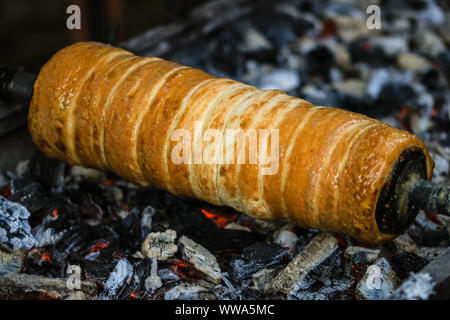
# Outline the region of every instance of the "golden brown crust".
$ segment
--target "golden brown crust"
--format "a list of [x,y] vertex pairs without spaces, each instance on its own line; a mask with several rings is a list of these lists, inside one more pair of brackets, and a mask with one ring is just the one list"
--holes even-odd
[[[36,81],[29,114],[29,128],[34,142],[49,156],[73,163],[105,170],[111,170],[123,177],[142,185],[152,185],[180,195],[199,198],[215,204],[229,206],[258,218],[285,218],[306,227],[344,232],[363,241],[376,243],[386,241],[395,237],[381,233],[375,220],[375,210],[381,190],[390,172],[403,151],[412,147],[422,149],[427,158],[428,179],[432,176],[433,162],[421,140],[415,136],[359,114],[325,107],[316,107],[306,101],[288,96],[277,90],[262,91],[254,87],[227,79],[219,79],[200,71],[156,58],[139,58],[121,49],[91,42],[75,44],[58,52],[42,69]],[[257,156],[262,145],[269,153],[273,146],[269,135],[262,136],[259,129],[278,129],[278,170],[269,175],[262,175],[264,165],[258,157],[256,164],[249,161],[250,145],[226,140],[228,129],[241,130],[243,134],[253,129],[257,140]],[[191,144],[183,163],[175,163],[172,156],[179,151],[181,130],[189,135]],[[209,129],[216,129],[217,138],[193,134],[197,120],[203,135]],[[246,162],[239,164],[238,145],[242,146]],[[227,150],[235,151],[230,163],[225,163]],[[194,146],[200,147],[200,160]]]

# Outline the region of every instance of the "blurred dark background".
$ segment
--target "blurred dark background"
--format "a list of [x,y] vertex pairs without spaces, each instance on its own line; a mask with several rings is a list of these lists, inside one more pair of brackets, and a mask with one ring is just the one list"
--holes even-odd
[[[14,0],[14,1],[0,1],[0,38],[3,44],[0,54],[0,64],[12,66],[22,66],[28,70],[37,72],[50,56],[63,47],[78,41],[92,40],[101,41],[111,32],[111,25],[120,24],[117,40],[125,40],[137,35],[156,25],[169,23],[181,17],[185,13],[208,0],[93,0],[67,0],[63,1],[45,0]],[[76,4],[81,8],[82,30],[67,30],[66,25],[66,19],[70,16],[66,12],[67,7],[72,4]]]

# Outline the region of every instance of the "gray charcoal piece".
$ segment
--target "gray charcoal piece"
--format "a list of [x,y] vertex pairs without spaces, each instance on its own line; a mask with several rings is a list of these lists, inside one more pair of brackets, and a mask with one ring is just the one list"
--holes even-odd
[[382,300],[387,298],[396,289],[400,282],[400,280],[391,267],[388,261],[384,258],[380,258],[375,264],[369,266],[365,274],[356,287],[356,295],[357,299],[366,300]]
[[10,201],[0,195],[0,242],[17,251],[20,248],[24,248],[28,250],[37,245],[37,241],[31,233],[31,228],[28,221],[30,214],[27,208],[17,203]]
[[159,232],[149,233],[144,241],[143,241],[141,250],[144,257],[149,258],[154,258],[160,261],[166,260],[174,255],[178,251],[178,247],[175,242],[177,235],[175,231],[170,229],[163,232]]
[[157,264],[157,260],[153,258],[152,260],[151,271],[150,276],[145,279],[145,284],[146,290],[150,292],[154,292],[154,291],[162,286],[162,281],[158,274],[157,269],[158,268]]
[[412,273],[389,298],[395,300],[414,300],[437,299],[450,299],[450,248],[447,248],[441,255],[437,257],[421,270],[417,273]]
[[99,300],[104,300],[115,299],[120,292],[121,287],[122,288],[130,282],[133,274],[133,267],[129,261],[125,257],[124,259],[119,260],[116,265],[114,269],[110,274],[108,279],[105,284],[103,293],[99,296]]
[[184,283],[180,285],[178,285],[169,290],[165,293],[165,300],[196,300],[201,299],[201,293],[206,293],[207,289],[203,287],[195,285],[189,285]]
[[215,256],[205,248],[185,236],[182,236],[179,241],[183,255],[187,261],[191,263],[197,270],[206,275],[206,277],[215,283],[220,283],[222,279],[221,271]]
[[81,281],[80,285],[80,289],[73,290],[68,287],[67,283],[67,279],[55,278],[49,278],[35,275],[23,274],[10,272],[0,277],[0,294],[6,294],[26,297],[27,294],[32,293],[44,293],[58,299],[63,299],[74,295],[78,291],[82,292],[85,299],[96,299],[98,292],[98,287],[94,282],[86,281]]
[[27,252],[24,248],[17,251],[3,250],[0,249],[0,277],[10,272],[19,273],[22,269]]
[[309,272],[318,266],[335,252],[338,247],[337,241],[331,233],[323,232],[315,236],[311,241],[300,253],[296,255],[290,263],[276,276],[271,285],[271,288],[274,293],[280,293],[289,294],[295,284],[305,278]]
[[344,254],[345,257],[353,261],[356,261],[361,260],[367,263],[372,263],[376,261],[379,255],[381,250],[379,249],[373,249],[356,246],[348,246],[345,251]]

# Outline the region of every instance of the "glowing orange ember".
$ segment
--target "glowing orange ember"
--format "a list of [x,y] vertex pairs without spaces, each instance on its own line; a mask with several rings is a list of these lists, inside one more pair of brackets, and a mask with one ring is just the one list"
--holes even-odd
[[136,294],[132,293],[129,295],[129,298],[137,298]]
[[110,244],[108,243],[100,243],[102,242],[95,244],[92,248],[89,253],[92,254],[90,253],[98,252],[103,249],[110,246]]
[[227,224],[236,219],[237,215],[238,214],[228,215],[222,215],[209,212],[204,209],[201,209],[201,212],[208,218],[212,220],[216,223],[219,228],[224,228]]
[[7,187],[3,190],[2,195],[3,196],[7,198],[11,195],[11,189],[8,187]]
[[106,179],[108,180],[104,180],[104,184],[107,185],[111,186],[115,185],[115,181],[110,179]]
[[59,213],[58,209],[54,209],[50,215],[52,217],[56,217],[60,214]]
[[47,253],[43,253],[41,257],[41,260],[44,260],[50,263],[52,263],[52,261],[50,255]]

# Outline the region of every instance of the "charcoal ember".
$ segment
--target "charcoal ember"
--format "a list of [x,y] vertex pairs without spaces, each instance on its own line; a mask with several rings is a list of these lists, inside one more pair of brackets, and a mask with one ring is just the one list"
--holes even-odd
[[164,296],[165,300],[198,300],[203,299],[204,296],[208,294],[208,290],[201,286],[195,285],[191,285],[184,283],[174,287],[166,292]]
[[215,283],[220,283],[222,279],[221,271],[219,265],[215,256],[205,248],[183,235],[179,240],[179,244],[182,253],[185,260],[192,264],[194,268],[206,276],[210,280]]
[[77,210],[80,215],[84,217],[91,218],[95,220],[102,218],[104,212],[102,208],[106,203],[105,197],[104,197],[102,189],[96,184],[94,182],[83,180],[77,188],[66,188],[65,193],[73,204],[77,207]]
[[95,281],[99,282],[103,284],[107,281],[111,273],[114,269],[116,265],[116,262],[112,261],[107,262],[103,261],[99,261],[81,260],[80,262],[80,266],[86,279],[90,281]]
[[380,258],[376,263],[368,267],[365,275],[358,283],[356,290],[356,295],[357,299],[376,300],[380,300],[385,299],[393,293],[400,283],[400,280],[385,258]]
[[432,261],[420,271],[417,273],[412,272],[410,275],[401,285],[389,298],[396,300],[401,299],[414,300],[437,299],[450,299],[450,248],[447,248],[441,255]]
[[367,63],[373,66],[384,66],[393,65],[395,62],[395,58],[388,54],[381,46],[375,45],[367,38],[358,38],[350,43],[349,48],[351,59],[353,63],[362,62]]
[[429,260],[415,254],[407,252],[402,252],[389,257],[388,260],[392,268],[401,280],[403,280],[407,278],[411,272],[417,273],[426,266],[429,262]]
[[373,249],[356,246],[349,246],[345,249],[344,256],[355,264],[366,263],[372,263],[376,261],[380,254],[380,249]]
[[293,43],[297,38],[299,36],[306,32],[308,29],[314,26],[304,19],[297,19],[296,17],[280,12],[275,13],[269,9],[262,9],[253,17],[252,21],[258,30],[260,30],[275,47],[279,48],[289,43]]
[[127,287],[133,280],[133,266],[126,258],[122,258],[124,259],[119,260],[111,273],[105,283],[103,292],[100,294],[99,299],[102,300],[119,299],[124,293],[127,289]]
[[195,209],[180,199],[166,193],[161,204],[165,205],[166,214],[169,225],[179,234],[183,234],[212,252],[232,249],[233,250],[239,251],[257,241],[262,241],[264,236],[256,232],[249,233],[245,231],[225,229],[218,228],[216,224],[210,219],[206,218],[204,214],[199,209]]
[[398,109],[405,105],[410,106],[418,106],[417,98],[418,100],[418,94],[411,85],[406,83],[401,83],[391,82],[382,86],[381,90],[378,97],[377,102],[382,108],[386,108],[386,111],[392,112],[393,108]]
[[335,60],[333,54],[328,47],[323,45],[319,45],[311,49],[305,53],[305,57],[306,63],[308,70],[308,75],[317,75],[321,77],[325,82],[330,82],[330,73],[331,69],[335,64]]
[[242,253],[240,258],[236,259],[231,262],[231,266],[233,270],[232,276],[237,279],[244,279],[250,277],[254,273],[262,269],[276,265],[284,261],[289,256],[286,249],[283,248],[276,244],[270,244],[263,242],[258,242],[245,248]]
[[65,164],[62,162],[46,157],[43,153],[40,152],[30,160],[28,164],[26,173],[31,179],[51,188],[59,188],[63,186],[64,182]]
[[450,52],[446,51],[442,51],[438,56],[439,69],[449,82],[450,82]]
[[0,170],[0,188],[4,188],[8,183],[8,180],[6,176],[2,170]]
[[345,270],[342,267],[341,255],[339,251],[335,251],[332,255],[315,268],[310,271],[306,276],[301,278],[293,287],[289,293],[288,299],[313,300],[346,299],[347,291],[350,288],[354,281],[351,277],[345,274]]
[[271,290],[277,293],[280,292],[285,294],[289,294],[296,283],[301,282],[308,274],[312,270],[317,267],[333,254],[338,248],[337,240],[333,235],[327,232],[323,232],[315,236],[313,240],[298,254],[291,261],[276,277],[271,284]]
[[16,251],[3,249],[0,248],[0,276],[4,275],[10,272],[16,273],[20,273],[23,268],[25,260],[26,254],[27,254],[26,249],[22,248]]
[[61,261],[67,258],[71,253],[88,254],[97,243],[107,243],[109,246],[100,252],[99,258],[101,258],[103,253],[109,250],[113,251],[117,248],[113,245],[118,245],[119,235],[116,231],[109,226],[104,224],[100,225],[92,226],[80,223],[67,231],[61,239],[55,246],[54,256]]
[[27,299],[31,294],[42,294],[48,298],[57,299],[64,299],[70,296],[73,296],[77,290],[83,292],[84,298],[87,299],[95,299],[98,293],[97,284],[86,281],[80,281],[80,289],[70,289],[67,284],[67,280],[62,278],[51,278],[33,275],[15,273],[11,272],[4,275],[0,276],[0,294],[15,295],[23,299]]
[[18,250],[20,248],[31,249],[32,247],[37,245],[37,241],[31,233],[31,228],[27,219],[30,217],[30,213],[25,207],[18,203],[13,202],[1,196],[0,197],[0,242],[5,245],[14,250]]
[[49,207],[49,196],[42,185],[36,182],[29,182],[25,180],[14,179],[10,183],[12,194],[8,199],[11,201],[16,202],[26,207],[32,215],[33,214],[42,209]]
[[415,242],[421,246],[432,247],[442,246],[443,247],[448,246],[449,242],[449,233],[445,227],[445,226],[437,224],[432,221],[422,212],[417,215],[415,222],[408,230],[408,233]]
[[158,270],[157,261],[156,259],[152,259],[151,269],[150,274],[145,280],[145,287],[148,292],[152,292],[153,293],[154,291],[162,286],[162,280],[158,274]]
[[180,280],[180,277],[174,273],[174,272],[169,269],[158,269],[157,272],[158,275],[161,280],[165,283],[167,283],[176,282]]
[[170,229],[163,232],[159,232],[149,233],[146,238],[142,244],[141,250],[144,257],[149,258],[154,258],[161,261],[166,260],[171,257],[175,255],[178,250],[178,246],[175,242],[177,235],[175,231]]
[[119,235],[122,248],[128,251],[134,252],[139,248],[143,237],[141,233],[142,230],[140,225],[141,221],[141,211],[137,208],[133,208],[125,218],[120,220],[120,225],[116,229]]

